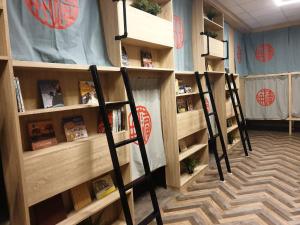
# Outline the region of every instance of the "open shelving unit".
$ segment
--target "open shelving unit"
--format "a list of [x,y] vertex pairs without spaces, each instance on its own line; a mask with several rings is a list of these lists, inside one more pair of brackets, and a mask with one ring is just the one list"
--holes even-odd
[[[238,126],[235,116],[232,102],[230,96],[229,91],[228,84],[225,85],[226,105],[226,116],[227,130],[227,134],[228,150],[230,150],[241,141],[239,133]],[[238,89],[240,93],[239,76],[236,74],[234,74],[234,78]]]

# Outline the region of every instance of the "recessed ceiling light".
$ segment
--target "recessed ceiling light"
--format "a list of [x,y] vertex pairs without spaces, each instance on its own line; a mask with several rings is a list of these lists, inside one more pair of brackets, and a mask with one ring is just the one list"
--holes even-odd
[[300,3],[300,0],[274,0],[275,4],[278,6],[282,6],[291,4]]

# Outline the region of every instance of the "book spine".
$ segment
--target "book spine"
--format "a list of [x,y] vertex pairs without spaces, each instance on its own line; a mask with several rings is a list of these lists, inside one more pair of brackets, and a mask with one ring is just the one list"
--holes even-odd
[[17,76],[16,78],[17,84],[19,95],[21,108],[21,112],[25,112],[25,108],[22,94],[20,84],[19,78]]
[[15,88],[16,98],[18,110],[18,112],[21,112],[21,108],[19,96],[19,91],[18,90],[16,77],[14,77],[14,82],[13,80]]

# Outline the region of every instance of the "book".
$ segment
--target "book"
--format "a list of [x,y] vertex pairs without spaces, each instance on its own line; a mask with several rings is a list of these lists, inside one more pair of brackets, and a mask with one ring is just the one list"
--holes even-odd
[[141,63],[142,67],[151,67],[151,68],[153,67],[152,56],[151,52],[142,50],[141,53]]
[[123,66],[129,66],[129,64],[127,52],[124,46],[122,46],[122,62]]
[[177,112],[179,113],[186,112],[187,110],[186,105],[186,101],[182,98],[178,98],[177,101]]
[[96,197],[98,200],[102,199],[116,190],[116,188],[114,184],[110,175],[107,175],[98,179],[93,182],[93,187],[94,193]]
[[84,104],[91,104],[95,105],[99,104],[96,93],[95,88],[94,82],[92,81],[79,81],[79,85],[81,98],[81,103]]
[[58,223],[67,218],[67,215],[66,210],[63,203],[62,197],[60,194],[37,204],[33,207],[36,223],[34,224],[41,225],[54,225]]
[[63,96],[60,85],[58,80],[39,80],[38,83],[39,88],[42,99],[44,109],[45,108],[60,107],[64,106],[64,103]]
[[193,105],[193,101],[191,96],[190,96],[186,99],[186,103],[187,109],[188,111],[192,111],[194,109]]
[[14,85],[16,94],[16,98],[17,102],[18,112],[25,112],[25,108],[22,94],[20,84],[19,79],[18,77],[14,77]]
[[[123,114],[125,113],[122,113],[123,109],[121,108],[119,109],[115,109],[111,111],[108,112],[108,115],[110,126],[112,130],[112,132],[119,132],[123,130],[124,124],[124,119]],[[98,133],[105,133],[105,129],[101,114],[100,116],[99,114],[98,123]]]
[[[105,129],[102,117],[102,114],[101,116],[99,112],[98,121],[98,133],[105,133]],[[112,111],[108,111],[108,116],[110,125],[112,128],[113,122],[113,113]]]
[[45,121],[34,122],[28,123],[28,132],[31,144],[32,150],[37,150],[55,145],[58,143],[55,134],[54,128],[52,122],[49,120]]
[[87,183],[85,183],[80,185],[76,187],[75,187],[70,190],[74,208],[76,211],[81,209],[90,204],[92,201],[91,197]]
[[73,116],[75,117],[71,117],[63,118],[63,125],[65,133],[66,138],[68,142],[71,142],[80,139],[89,137],[88,136],[88,135],[86,127],[82,116]]

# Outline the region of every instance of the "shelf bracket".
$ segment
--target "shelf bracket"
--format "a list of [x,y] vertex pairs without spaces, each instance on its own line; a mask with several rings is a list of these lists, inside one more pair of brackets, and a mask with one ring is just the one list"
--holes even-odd
[[208,32],[201,32],[200,35],[203,35],[207,37],[207,53],[203,54],[201,54],[202,57],[206,57],[206,56],[210,55],[210,50],[209,37],[210,37]]
[[227,53],[226,58],[222,58],[222,60],[228,60],[229,58],[229,41],[227,40],[222,40],[223,43],[226,43],[226,49],[227,47],[226,51],[227,49],[226,53],[227,51],[226,55]]
[[[123,17],[124,33],[123,35],[119,35],[115,36],[115,40],[120,40],[124,39],[128,37],[127,24],[127,20],[126,5],[126,0],[121,0],[122,2],[123,4],[122,3],[123,9]],[[112,0],[114,2],[119,2],[120,0]]]

